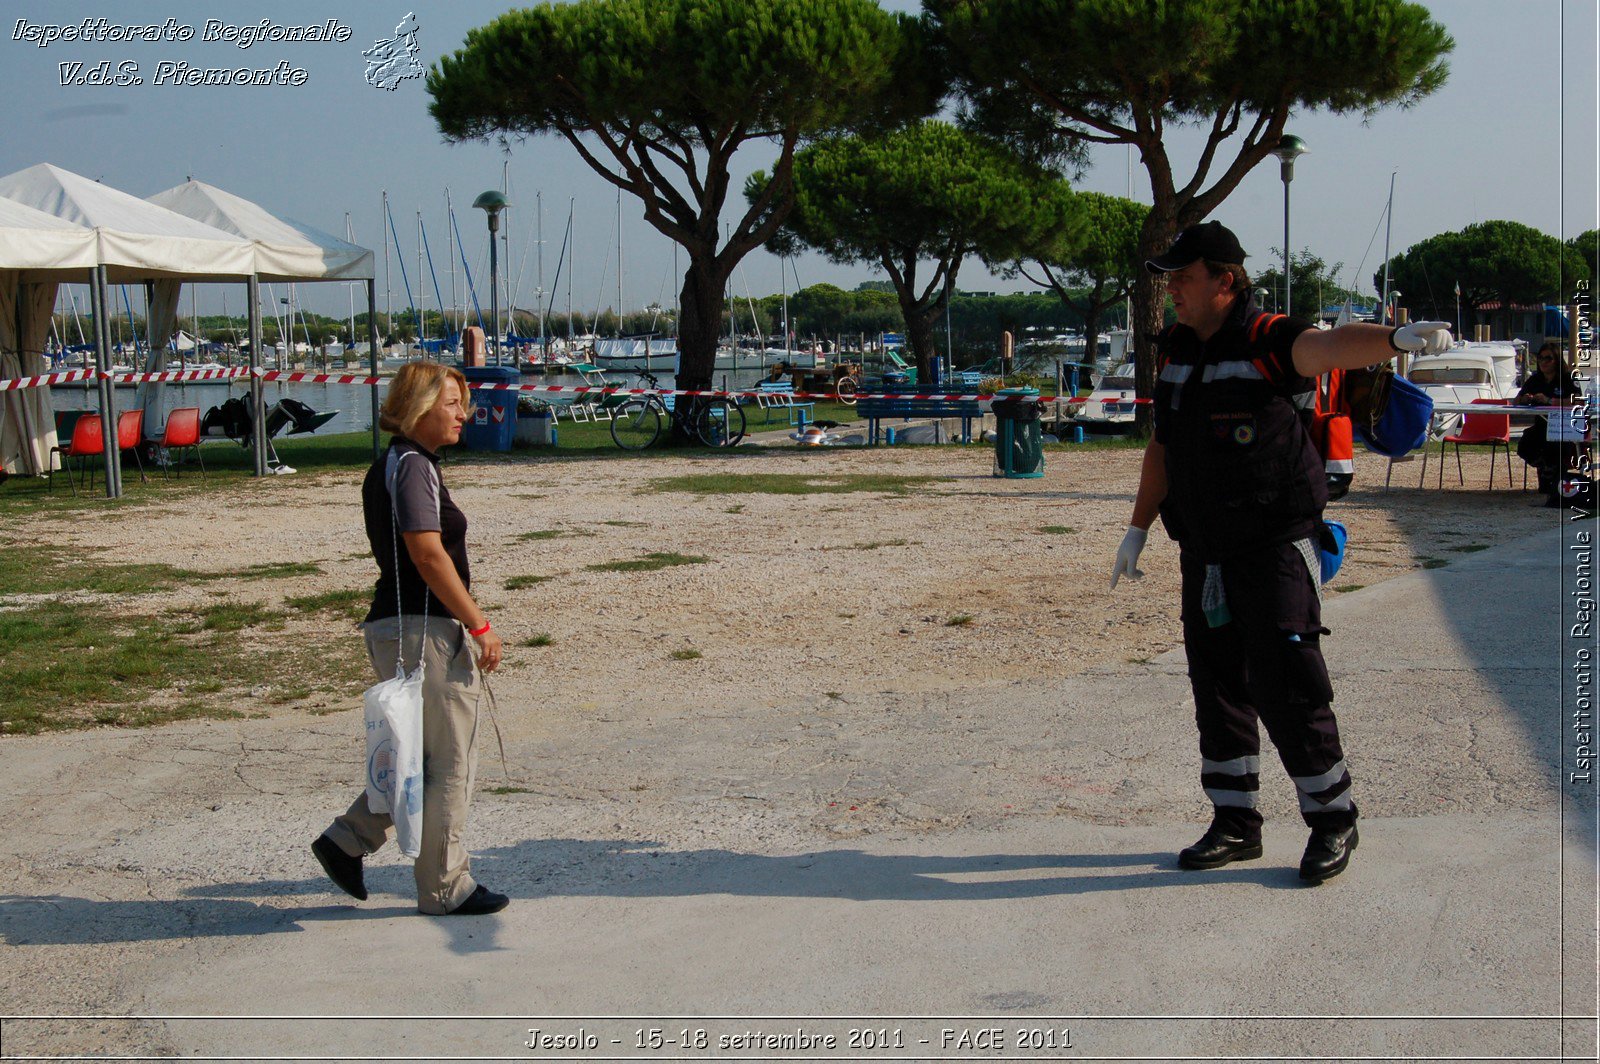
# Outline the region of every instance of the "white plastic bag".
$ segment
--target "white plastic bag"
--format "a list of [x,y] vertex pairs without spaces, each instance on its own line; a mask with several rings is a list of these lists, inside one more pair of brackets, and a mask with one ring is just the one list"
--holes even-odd
[[368,778],[367,789],[368,808],[374,813],[390,813],[396,832],[396,841],[403,855],[415,859],[420,853],[423,819],[423,670],[420,664],[408,675],[402,669],[394,676],[367,689],[364,694]]

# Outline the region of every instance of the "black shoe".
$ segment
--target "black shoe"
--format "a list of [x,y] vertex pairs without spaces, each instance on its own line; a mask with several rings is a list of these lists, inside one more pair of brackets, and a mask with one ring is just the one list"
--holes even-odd
[[1212,826],[1197,843],[1181,851],[1178,856],[1180,866],[1187,869],[1200,870],[1218,868],[1232,862],[1256,859],[1262,856],[1263,848],[1260,839],[1250,839],[1230,834]]
[[364,884],[363,858],[349,856],[332,840],[325,834],[319,836],[312,844],[312,852],[327,875],[340,889],[359,900],[366,900],[369,896]]
[[489,890],[479,883],[473,893],[446,915],[462,915],[467,916],[492,914],[504,909],[509,903],[509,897]]
[[1299,875],[1302,880],[1318,883],[1339,874],[1346,868],[1352,851],[1359,845],[1359,835],[1356,825],[1352,824],[1347,828],[1336,831],[1313,831],[1300,865]]

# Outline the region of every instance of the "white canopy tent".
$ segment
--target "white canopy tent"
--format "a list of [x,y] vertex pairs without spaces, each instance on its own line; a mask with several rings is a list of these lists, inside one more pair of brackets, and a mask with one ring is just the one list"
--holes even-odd
[[[253,202],[206,183],[192,179],[148,198],[150,202],[251,242],[255,252],[256,279],[268,281],[366,281],[373,374],[377,371],[375,309],[375,255],[372,251],[333,236],[308,225],[278,216]],[[378,395],[376,385],[372,388],[374,449],[378,440]],[[258,420],[263,413],[258,394],[254,407]]]
[[[40,164],[0,178],[0,196],[91,229],[95,240],[94,301],[99,366],[103,372],[110,368],[105,332],[108,316],[105,291],[106,283],[148,282],[150,367],[159,369],[163,351],[175,328],[180,280],[244,281],[250,279],[254,266],[254,248],[240,238],[50,164]],[[107,493],[114,496],[121,492],[113,396],[110,381],[101,380],[100,397],[107,461]],[[23,350],[41,349],[49,317],[47,312],[41,321],[28,319],[21,340]],[[56,281],[49,281],[49,304],[53,306]],[[147,429],[156,429],[147,404]],[[151,403],[148,390],[142,402]]]
[[[96,235],[89,229],[16,202],[0,198],[0,378],[38,375],[45,371],[43,339],[54,303],[55,285],[50,279],[86,279],[96,264]],[[6,392],[0,399],[0,469],[7,473],[42,474],[50,468],[51,450],[57,443],[49,394],[45,388]],[[24,333],[38,333],[37,343],[21,342]],[[43,332],[26,324],[43,320]]]
[[255,203],[203,182],[192,180],[147,198],[149,202],[252,243],[255,251],[255,272],[261,281],[365,280],[374,278],[374,253],[299,222],[277,216]]

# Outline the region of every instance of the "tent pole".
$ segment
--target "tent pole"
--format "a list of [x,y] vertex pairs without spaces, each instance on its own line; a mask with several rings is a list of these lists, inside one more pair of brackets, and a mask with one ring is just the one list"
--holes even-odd
[[119,477],[120,455],[116,446],[118,442],[115,421],[115,408],[112,382],[105,376],[110,370],[110,336],[108,318],[107,281],[105,267],[101,265],[95,267],[93,277],[93,294],[97,352],[97,366],[101,375],[98,380],[98,388],[104,450],[105,486],[107,498],[117,498],[121,495]]
[[[375,379],[378,375],[378,335],[375,310],[375,277],[366,280],[369,326],[369,353],[370,375]],[[374,461],[381,454],[379,418],[380,410],[379,386],[376,382],[370,386],[372,413],[372,444]]]
[[262,324],[260,304],[260,284],[258,275],[251,273],[247,283],[248,322],[250,349],[250,392],[252,400],[252,445],[255,476],[260,477],[267,475],[266,456],[267,442],[264,438],[264,419],[262,382],[256,371],[260,364],[260,349],[262,341]]

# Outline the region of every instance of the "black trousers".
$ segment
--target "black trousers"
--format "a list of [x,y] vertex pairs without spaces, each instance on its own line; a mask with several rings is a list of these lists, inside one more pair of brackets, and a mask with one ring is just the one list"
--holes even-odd
[[1211,628],[1201,604],[1207,566],[1187,552],[1181,556],[1183,634],[1199,734],[1202,785],[1215,808],[1215,820],[1223,829],[1248,838],[1259,838],[1262,818],[1257,809],[1260,756],[1259,722],[1265,727],[1299,793],[1304,820],[1316,830],[1339,830],[1354,822],[1357,813],[1331,702],[1334,695],[1320,648],[1320,602],[1304,557],[1292,543],[1283,543],[1222,562],[1220,569],[1230,621]]

